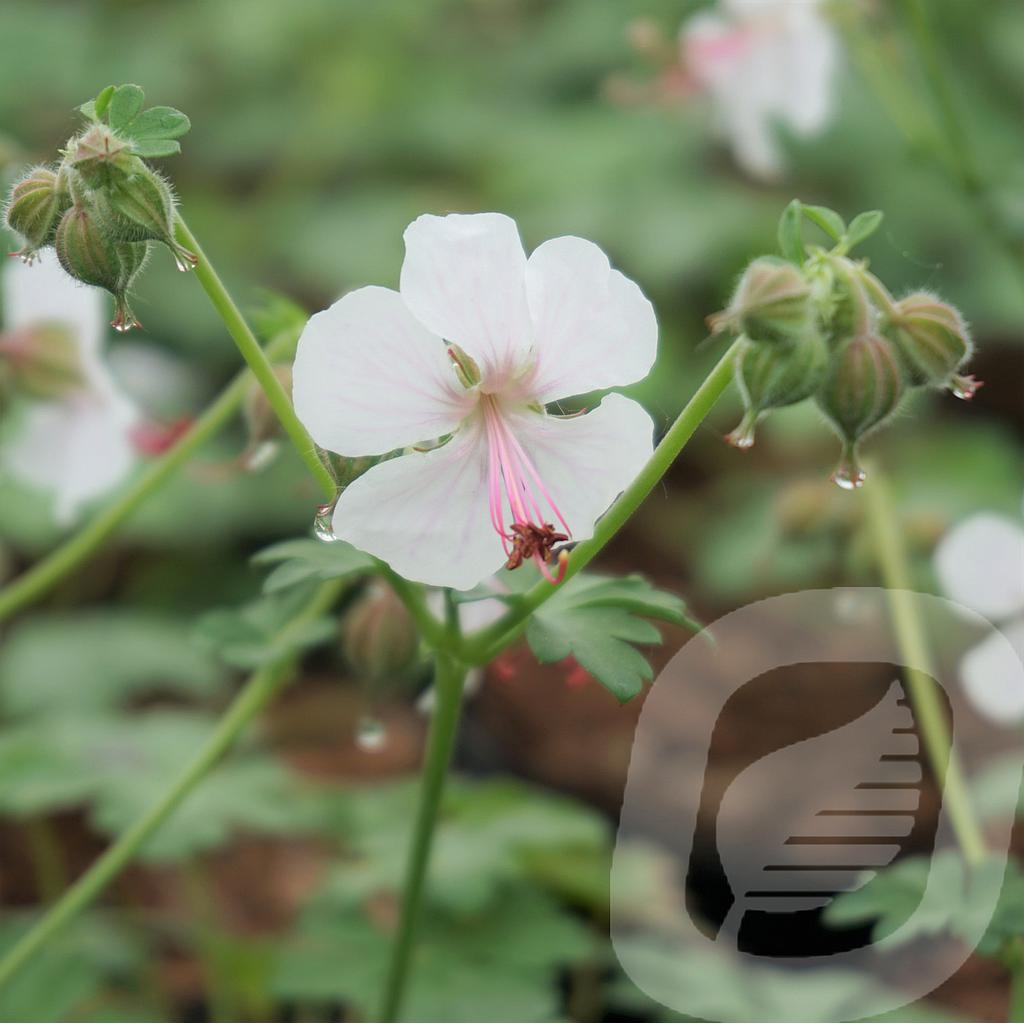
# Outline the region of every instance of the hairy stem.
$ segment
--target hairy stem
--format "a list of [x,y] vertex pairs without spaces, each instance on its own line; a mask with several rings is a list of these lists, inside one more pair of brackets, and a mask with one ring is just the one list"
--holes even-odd
[[[290,653],[254,673],[232,702],[206,743],[157,801],[130,826],[87,872],[72,885],[41,920],[0,961],[0,990],[63,927],[94,902],[127,865],[147,839],[159,828],[220,760],[246,725],[268,704],[290,677],[297,660],[296,653]],[[277,635],[278,642],[285,644],[310,622],[329,610],[343,586],[343,581],[332,580],[321,585],[303,609],[283,626]]]
[[[243,404],[252,376],[248,371],[241,371],[172,447],[153,461],[115,501],[100,512],[80,530],[0,592],[0,623],[42,597],[95,553],[142,503],[165,484],[173,474],[205,444],[231,421]],[[267,359],[286,358],[294,348],[296,337],[290,333],[274,339],[267,348]]]
[[951,744],[951,734],[934,675],[928,640],[912,585],[908,555],[899,522],[898,511],[892,499],[887,479],[875,468],[864,491],[868,527],[885,584],[897,640],[905,661],[905,679],[929,761],[966,862],[974,867],[986,858],[986,845],[980,826],[971,806],[969,793],[956,753]]
[[[609,542],[645,500],[694,434],[728,386],[733,376],[735,353],[740,341],[736,341],[721,358],[680,413],[639,474],[596,525],[593,537],[577,545],[570,555],[565,580],[584,568]],[[557,586],[542,579],[519,598],[505,615],[494,624],[469,637],[463,647],[462,656],[469,665],[485,664],[517,637],[531,614],[557,591]]]
[[318,455],[315,445],[296,415],[290,398],[274,371],[273,366],[197,240],[179,215],[176,219],[175,234],[176,240],[193,252],[198,258],[194,273],[226,327],[244,359],[265,393],[269,403],[296,450],[328,498],[334,498],[337,489],[333,477]]
[[409,976],[417,929],[422,907],[425,880],[442,797],[459,721],[466,668],[449,654],[440,652],[436,656],[435,688],[436,701],[432,717],[421,783],[421,789],[408,857],[399,924],[385,981],[379,1016],[380,1021],[398,1020]]

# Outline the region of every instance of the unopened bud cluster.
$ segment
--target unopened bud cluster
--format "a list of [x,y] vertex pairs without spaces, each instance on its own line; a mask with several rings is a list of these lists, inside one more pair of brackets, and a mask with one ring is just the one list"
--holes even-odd
[[[837,244],[831,249],[808,247],[779,231],[788,259],[766,256],[755,259],[745,270],[727,308],[707,319],[713,333],[732,333],[741,340],[736,353],[735,378],[746,409],[740,423],[727,439],[740,449],[753,446],[756,424],[771,410],[813,398],[842,441],[842,456],[832,479],[844,488],[857,488],[865,479],[857,454],[860,441],[892,419],[910,389],[925,387],[947,388],[960,398],[969,399],[981,384],[960,372],[974,351],[968,328],[957,309],[928,292],[915,292],[896,302],[865,262],[849,259],[848,250],[878,226],[879,215],[861,215],[847,229],[833,212],[793,205],[786,214],[812,211],[806,215],[827,229]],[[871,227],[858,232],[858,225],[869,218]]]
[[143,93],[137,86],[109,87],[82,108],[90,123],[63,148],[59,165],[34,167],[11,188],[5,211],[6,225],[25,239],[23,248],[15,255],[30,264],[42,248],[53,247],[64,271],[87,285],[104,288],[115,297],[114,328],[123,332],[139,325],[128,303],[129,290],[148,259],[153,243],[168,247],[180,270],[189,270],[197,258],[175,239],[175,198],[167,181],[144,161],[143,156],[168,155],[180,148],[172,139],[188,130],[188,118],[168,106],[143,110]]

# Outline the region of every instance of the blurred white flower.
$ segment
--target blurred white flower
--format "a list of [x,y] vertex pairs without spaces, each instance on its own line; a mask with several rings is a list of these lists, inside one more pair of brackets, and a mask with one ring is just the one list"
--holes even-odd
[[700,12],[683,24],[680,41],[683,65],[698,87],[710,94],[720,131],[729,142],[738,163],[752,176],[763,179],[779,176],[784,167],[775,129],[781,124],[801,137],[810,137],[824,130],[833,112],[833,84],[839,56],[838,38],[820,11],[819,0],[720,0],[717,10]]
[[55,517],[63,526],[73,521],[85,503],[120,484],[137,459],[131,435],[139,417],[133,404],[116,385],[100,355],[106,320],[101,291],[83,286],[68,277],[53,258],[44,258],[30,267],[12,260],[2,270],[4,326],[8,335],[54,324],[66,329],[77,351],[79,380],[58,397],[19,401],[10,414],[10,422],[0,445],[0,467],[25,483],[53,495]]
[[994,721],[1005,724],[1024,720],[1024,689],[1020,685],[1020,668],[1003,638],[1008,640],[1018,662],[1024,662],[1024,521],[990,513],[980,513],[969,518],[948,533],[936,550],[935,565],[940,584],[948,597],[996,623],[1002,636],[993,633],[967,652],[961,663],[961,678],[966,694],[979,711]]
[[563,398],[634,382],[646,376],[656,356],[657,325],[653,308],[637,285],[612,268],[597,245],[571,236],[542,243],[527,259],[514,221],[504,215],[421,216],[406,229],[400,292],[378,287],[359,288],[309,320],[300,339],[293,371],[293,395],[297,414],[319,446],[348,457],[376,456],[405,447],[406,453],[375,465],[343,490],[333,513],[333,534],[384,560],[406,579],[467,590],[506,564],[511,568],[531,559],[547,577],[556,542],[589,538],[597,519],[640,470],[653,449],[653,420],[634,400],[611,393],[583,416],[549,415],[544,406]]

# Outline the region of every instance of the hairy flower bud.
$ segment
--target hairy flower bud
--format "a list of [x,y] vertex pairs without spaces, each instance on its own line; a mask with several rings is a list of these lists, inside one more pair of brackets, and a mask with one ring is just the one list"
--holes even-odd
[[55,236],[55,246],[59,262],[67,273],[86,284],[103,288],[112,294],[115,300],[115,315],[111,325],[117,330],[123,332],[139,325],[127,302],[127,289],[145,261],[145,247],[113,240],[90,208],[84,205],[76,204],[66,211],[61,220]]
[[116,135],[108,126],[96,122],[68,145],[67,158],[73,170],[79,174],[86,186],[92,189],[106,188],[126,178],[144,165],[133,153],[130,144]]
[[865,477],[857,459],[857,445],[863,437],[883,424],[898,408],[904,392],[903,372],[896,351],[886,338],[873,334],[863,334],[850,339],[834,354],[824,381],[816,396],[817,403],[830,421],[843,443],[843,454],[832,479],[842,488],[851,489],[861,485]]
[[958,310],[928,292],[915,292],[896,303],[890,317],[891,336],[903,361],[909,383],[920,386],[949,387],[957,397],[969,399],[981,384],[972,378],[961,376],[955,372],[972,356],[973,345],[968,328]]
[[762,257],[753,261],[744,272],[727,309],[708,318],[708,326],[715,333],[726,330],[742,333],[757,342],[788,344],[802,339],[811,328],[814,314],[810,286],[800,269],[789,262],[770,257]]
[[342,625],[342,641],[347,659],[355,670],[363,677],[375,681],[393,680],[411,667],[416,658],[419,641],[417,630],[409,613],[390,586],[380,580],[373,580],[346,616]]
[[25,246],[17,254],[24,262],[31,263],[39,249],[52,243],[58,222],[71,201],[66,182],[61,174],[46,166],[40,166],[33,169],[12,187],[5,213],[5,219],[8,226],[24,238]]
[[738,350],[735,377],[746,410],[742,421],[727,438],[728,443],[745,450],[754,444],[756,423],[770,409],[797,403],[811,396],[822,382],[828,365],[829,356],[828,347],[819,333],[812,330],[789,346],[764,344],[748,341]]
[[826,276],[829,292],[821,303],[829,342],[835,348],[854,336],[868,333],[872,326],[872,307],[861,276],[861,267],[845,258],[829,256],[827,262]]
[[140,241],[149,240],[161,242],[170,249],[179,270],[186,271],[195,265],[197,257],[174,239],[175,200],[169,184],[158,174],[140,162],[137,171],[112,183],[104,192],[100,208],[111,232],[124,241]]
[[16,391],[40,399],[59,398],[81,387],[85,381],[79,347],[68,327],[58,323],[42,323],[0,336],[0,362],[7,371],[6,375]]

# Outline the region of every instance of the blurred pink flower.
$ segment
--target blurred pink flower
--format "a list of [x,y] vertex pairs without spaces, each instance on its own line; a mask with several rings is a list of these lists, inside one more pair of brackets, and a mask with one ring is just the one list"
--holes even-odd
[[333,515],[334,534],[387,561],[401,576],[433,585],[469,589],[502,566],[533,559],[545,574],[556,542],[590,537],[596,520],[651,456],[653,427],[650,417],[636,402],[612,393],[584,416],[549,415],[544,406],[561,398],[638,381],[648,373],[656,355],[657,325],[652,306],[634,283],[612,268],[600,248],[575,236],[552,239],[526,256],[514,221],[494,213],[421,217],[406,229],[400,292],[372,286],[352,292],[309,321],[300,340],[294,368],[293,393],[297,413],[318,445],[346,457],[374,456],[442,440],[426,451],[413,448],[370,469],[342,492]]
[[781,124],[799,136],[810,137],[824,130],[833,112],[833,83],[839,55],[838,38],[820,12],[818,0],[720,0],[717,10],[698,13],[682,26],[680,41],[683,64],[696,84],[710,95],[722,135],[728,140],[738,163],[752,176],[763,179],[778,176],[784,167],[776,135],[777,126]]
[[132,436],[139,419],[135,406],[116,385],[100,354],[107,319],[101,291],[78,284],[61,269],[51,253],[31,267],[17,261],[8,262],[1,273],[5,329],[9,332],[27,331],[37,326],[57,324],[67,329],[79,353],[81,382],[59,397],[19,402],[13,408],[0,445],[0,467],[25,483],[53,495],[55,518],[63,525],[74,521],[84,504],[120,484],[137,460]]

